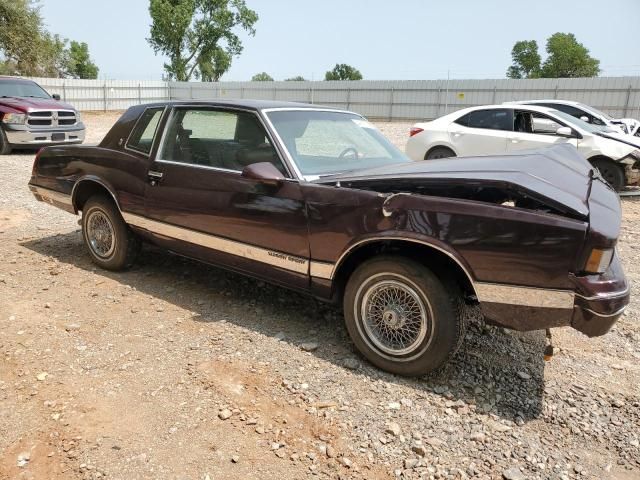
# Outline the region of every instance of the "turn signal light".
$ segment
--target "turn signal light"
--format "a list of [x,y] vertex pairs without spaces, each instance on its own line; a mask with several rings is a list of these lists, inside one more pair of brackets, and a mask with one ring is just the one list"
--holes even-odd
[[613,249],[600,249],[594,248],[591,252],[589,257],[585,266],[585,271],[589,273],[604,273],[610,265],[613,255]]
[[424,131],[424,129],[417,127],[412,127],[410,130],[410,137],[412,137]]

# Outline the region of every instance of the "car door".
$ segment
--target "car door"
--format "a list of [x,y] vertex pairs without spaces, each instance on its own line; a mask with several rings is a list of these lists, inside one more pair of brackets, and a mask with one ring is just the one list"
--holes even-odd
[[525,110],[515,110],[514,115],[514,131],[509,136],[507,151],[513,151],[540,148],[557,144],[569,143],[577,147],[578,145],[576,137],[568,137],[557,134],[557,129],[568,126],[555,118],[553,118],[541,113]]
[[456,149],[458,156],[497,154],[505,153],[507,146],[507,137],[513,128],[512,109],[485,109],[472,111],[450,124],[449,129],[450,140]]
[[[298,181],[291,178],[256,112],[219,108],[177,106],[168,114],[160,147],[151,165],[146,193],[146,229],[161,246],[185,255],[243,272],[298,289],[308,289],[309,247],[305,206]],[[242,176],[242,171],[248,165],[262,162],[271,163],[286,178],[275,185]]]

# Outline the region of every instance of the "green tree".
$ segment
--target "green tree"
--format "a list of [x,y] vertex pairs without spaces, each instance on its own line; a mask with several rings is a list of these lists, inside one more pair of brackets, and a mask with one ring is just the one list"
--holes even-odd
[[285,79],[285,81],[306,81],[306,79],[302,76],[296,76],[294,77],[293,77]]
[[203,82],[218,82],[222,76],[231,67],[232,58],[226,51],[221,48],[218,48],[212,52],[212,54],[206,58],[198,58],[199,65],[198,66],[200,74],[200,80]]
[[362,80],[363,77],[360,71],[353,67],[349,65],[345,64],[336,64],[332,71],[327,71],[325,75],[325,81],[350,80]]
[[98,69],[89,58],[88,47],[85,43],[71,42],[70,47],[68,40],[56,34],[51,34],[44,27],[38,2],[30,0],[0,0],[0,73],[7,74],[31,76],[89,78],[97,78]]
[[538,52],[538,46],[535,40],[525,41],[517,41],[512,50],[512,63],[507,72],[507,77],[516,79],[527,78],[537,78],[540,76],[541,62],[541,58]]
[[262,73],[255,74],[251,79],[252,82],[262,82],[266,81],[270,82],[274,81],[273,77],[271,77],[268,73],[264,72],[260,72]]
[[30,75],[37,74],[38,62],[41,55],[39,51],[43,28],[38,6],[30,0],[0,0],[0,53],[2,57],[2,72],[10,74],[19,74]]
[[546,48],[548,56],[542,67],[542,77],[548,78],[594,77],[599,75],[600,71],[600,61],[590,56],[589,51],[585,46],[578,42],[574,34],[568,33],[554,33],[547,41]]
[[99,69],[92,61],[89,54],[88,46],[85,42],[80,43],[75,41],[71,41],[65,60],[66,66],[66,75],[76,78],[85,79],[96,79],[98,76]]
[[590,56],[588,49],[578,42],[573,34],[559,33],[554,34],[547,39],[546,48],[547,58],[541,65],[541,57],[538,51],[538,46],[536,40],[516,42],[512,50],[512,64],[507,71],[507,78],[556,78],[589,77],[597,76],[600,72],[600,61]]
[[152,20],[150,35],[148,41],[156,53],[162,53],[168,57],[169,61],[164,67],[169,77],[179,81],[187,81],[193,78],[218,79],[230,68],[232,58],[239,55],[243,48],[241,40],[235,32],[239,27],[251,35],[255,34],[254,26],[258,19],[257,13],[247,7],[244,0],[151,0],[149,9]]

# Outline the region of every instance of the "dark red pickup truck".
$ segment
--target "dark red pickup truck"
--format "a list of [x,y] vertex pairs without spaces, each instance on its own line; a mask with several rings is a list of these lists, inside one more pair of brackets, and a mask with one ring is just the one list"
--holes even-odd
[[621,225],[620,202],[615,192],[571,145],[511,155],[413,162],[389,143],[375,127],[355,113],[301,104],[244,100],[232,101],[164,103],[131,107],[98,146],[48,147],[36,157],[30,187],[36,198],[75,214],[82,212],[82,230],[88,253],[96,264],[114,271],[132,265],[142,241],[151,242],[179,254],[257,277],[343,305],[347,328],[357,348],[378,367],[405,375],[419,375],[439,367],[452,355],[463,338],[466,305],[479,306],[488,321],[520,331],[570,326],[590,336],[604,335],[629,304],[629,287],[615,249]]
[[8,154],[15,148],[37,148],[48,145],[61,144],[75,144],[83,142],[85,135],[85,129],[79,112],[70,104],[61,102],[58,95],[51,96],[41,87],[31,80],[13,77],[0,77],[0,154]]

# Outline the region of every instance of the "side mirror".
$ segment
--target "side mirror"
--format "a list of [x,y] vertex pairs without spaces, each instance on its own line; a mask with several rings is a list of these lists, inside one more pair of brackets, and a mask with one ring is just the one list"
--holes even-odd
[[556,135],[563,137],[571,138],[575,136],[574,135],[573,130],[569,127],[561,127],[556,130]]
[[585,122],[589,123],[589,117],[585,115],[584,115],[580,117],[580,121],[581,120]]
[[54,100],[59,101],[61,100],[61,98],[59,94],[53,94],[52,97]]
[[276,186],[286,179],[279,170],[270,162],[259,162],[246,166],[240,175],[245,178],[254,180],[260,183],[272,186]]

